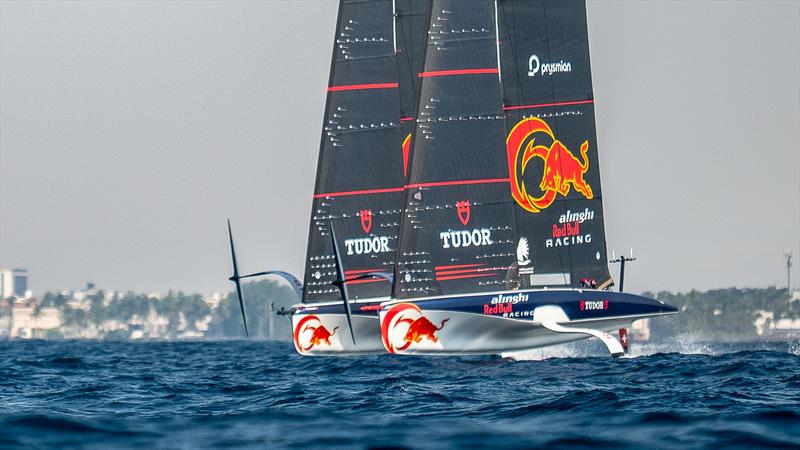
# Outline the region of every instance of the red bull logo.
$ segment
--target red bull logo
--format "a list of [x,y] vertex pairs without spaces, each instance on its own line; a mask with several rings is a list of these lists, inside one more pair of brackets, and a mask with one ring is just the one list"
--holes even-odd
[[467,201],[457,201],[455,205],[459,220],[462,224],[466,226],[470,219],[471,210],[470,207],[470,203],[467,199]]
[[293,336],[296,349],[300,352],[306,352],[316,347],[324,345],[328,347],[332,345],[331,339],[336,333],[339,327],[334,327],[331,332],[324,326],[318,316],[314,315],[308,315],[301,318],[294,330]]
[[420,344],[424,340],[435,344],[439,342],[437,332],[443,329],[449,319],[444,319],[438,327],[423,315],[417,305],[409,303],[402,303],[394,306],[385,314],[381,326],[382,338],[384,346],[389,353],[396,353],[407,349],[413,344]]
[[[588,141],[584,141],[579,148],[582,161],[577,158],[559,141],[545,121],[536,117],[522,119],[509,133],[506,143],[512,196],[521,207],[528,211],[536,213],[549,207],[558,195],[567,196],[573,187],[587,199],[593,199],[592,187],[585,181],[584,176],[589,169],[588,148]],[[544,164],[542,176],[538,187],[541,192],[540,196],[532,195],[528,190],[522,178],[528,163],[535,157],[541,158]],[[540,143],[541,140],[553,143],[548,146]]]
[[360,210],[359,213],[362,228],[365,233],[369,233],[371,229],[372,223],[372,214],[371,210],[368,209],[364,210]]

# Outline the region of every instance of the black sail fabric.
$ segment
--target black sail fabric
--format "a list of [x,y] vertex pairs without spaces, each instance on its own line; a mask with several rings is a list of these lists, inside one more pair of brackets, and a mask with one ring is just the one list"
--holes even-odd
[[418,99],[420,80],[418,76],[423,60],[430,7],[430,0],[395,0],[395,6],[397,46],[397,56],[398,78],[400,86],[400,119],[402,126],[402,143],[404,176],[407,176],[412,139],[415,123],[416,107]]
[[437,0],[432,4],[417,116],[397,258],[394,297],[407,298],[532,287],[577,287],[583,279],[603,285],[610,283],[606,255],[585,8],[583,1],[463,0]]
[[509,175],[518,233],[517,262],[522,287],[553,286],[579,286],[582,279],[595,280],[600,286],[610,283],[606,253],[601,190],[585,3],[581,0],[502,0],[498,4],[501,69],[507,132],[506,147],[509,164]]
[[432,3],[423,71],[418,75],[421,83],[406,199],[406,210],[402,219],[400,245],[398,249],[394,293],[396,298],[411,298],[430,295],[497,290],[506,285],[509,265],[513,261],[514,211],[509,205],[507,165],[504,147],[504,126],[500,85],[498,77],[493,3],[485,0],[436,0]]
[[428,1],[344,0],[340,2],[314,193],[305,272],[304,303],[340,300],[340,292],[333,284],[336,274],[330,230],[332,224],[335,228],[350,297],[356,299],[389,297],[392,285],[384,278],[364,275],[370,272],[393,272],[400,217],[404,204],[405,162],[408,152],[403,149],[403,130],[404,114],[412,118],[417,96],[417,86],[406,73],[419,71],[425,26],[427,22]]

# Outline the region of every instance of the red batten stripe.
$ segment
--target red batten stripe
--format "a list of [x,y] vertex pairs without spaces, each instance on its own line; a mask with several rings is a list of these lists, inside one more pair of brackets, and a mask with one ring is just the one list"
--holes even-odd
[[335,86],[331,86],[327,88],[328,93],[329,92],[347,91],[354,90],[379,89],[394,88],[398,88],[400,84],[396,83],[376,83],[374,84],[345,85]]
[[494,179],[463,180],[461,180],[438,182],[420,183],[408,185],[405,186],[406,189],[412,188],[425,187],[449,186],[458,185],[485,184],[509,182],[509,178],[496,178]]
[[485,264],[461,264],[459,265],[451,265],[435,266],[435,270],[437,271],[450,269],[454,269],[470,267],[476,267],[485,266]]
[[441,76],[460,75],[483,74],[498,74],[498,68],[485,68],[483,69],[469,69],[449,70],[422,72],[417,75],[421,78],[426,77],[436,77]]
[[411,121],[415,119],[412,117],[401,117],[400,121],[403,122]]
[[383,306],[379,305],[367,305],[369,306],[364,306],[360,307],[360,310],[363,311],[372,311],[381,310]]
[[356,274],[360,274],[372,272],[379,272],[382,270],[378,269],[363,269],[361,270],[351,270],[345,271],[346,276],[347,275]]
[[436,276],[443,276],[459,274],[468,273],[477,273],[486,272],[490,271],[495,272],[499,270],[507,270],[511,267],[483,267],[479,268],[473,268],[458,270],[449,269],[443,270],[436,270]]
[[589,104],[594,103],[593,99],[589,100],[573,101],[561,102],[549,103],[537,104],[514,106],[507,106],[503,107],[504,112],[505,111],[523,109],[529,109],[542,107],[559,106],[576,105],[585,104]]
[[486,274],[482,274],[462,275],[447,276],[441,277],[436,277],[437,280],[442,280],[442,281],[446,280],[463,279],[469,278],[484,277],[495,276],[498,274],[496,273],[490,273]]
[[381,278],[374,278],[372,279],[363,279],[346,281],[346,284],[350,285],[359,284],[370,283],[375,282],[386,281],[385,279]]
[[468,269],[454,270],[436,271],[437,277],[441,275],[442,276],[453,275],[467,273],[475,273],[484,272],[488,270],[492,270],[493,269],[484,268],[482,269]]
[[364,195],[369,194],[385,193],[394,192],[401,192],[405,190],[402,186],[397,188],[374,189],[366,190],[345,191],[339,192],[325,193],[317,194],[313,195],[313,198],[338,197],[336,196]]

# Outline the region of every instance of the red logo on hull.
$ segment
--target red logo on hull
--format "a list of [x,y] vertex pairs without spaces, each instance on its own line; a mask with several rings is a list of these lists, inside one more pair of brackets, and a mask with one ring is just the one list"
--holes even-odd
[[371,229],[372,223],[372,215],[371,210],[367,209],[368,210],[360,210],[359,213],[362,228],[365,233],[369,233]]
[[295,346],[299,352],[303,352],[308,351],[315,347],[323,345],[330,347],[332,344],[330,338],[334,336],[339,327],[334,327],[333,331],[329,331],[322,323],[318,316],[314,315],[303,316],[296,326],[293,334]]
[[[422,315],[421,311],[417,305],[409,303],[402,303],[394,306],[385,314],[381,326],[383,344],[388,352],[393,353],[407,349],[413,344],[419,344],[424,339],[437,344],[439,340],[436,333],[444,328],[445,324],[450,319],[444,319],[438,327],[428,319]],[[407,327],[401,338],[395,333],[403,331],[401,327]]]
[[463,225],[467,225],[470,219],[470,201],[466,200],[467,201],[456,201],[456,208],[459,220]]

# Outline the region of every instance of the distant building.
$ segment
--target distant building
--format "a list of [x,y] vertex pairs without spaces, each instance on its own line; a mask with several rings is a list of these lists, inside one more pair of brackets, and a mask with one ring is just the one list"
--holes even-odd
[[48,332],[57,330],[61,326],[61,322],[58,309],[50,307],[38,308],[36,306],[24,304],[15,304],[13,308],[11,319],[10,334],[10,338],[43,338],[48,337]]
[[27,298],[31,296],[31,294],[28,288],[28,270],[23,268],[5,269],[0,269],[0,297],[3,298],[13,297],[20,298]]

